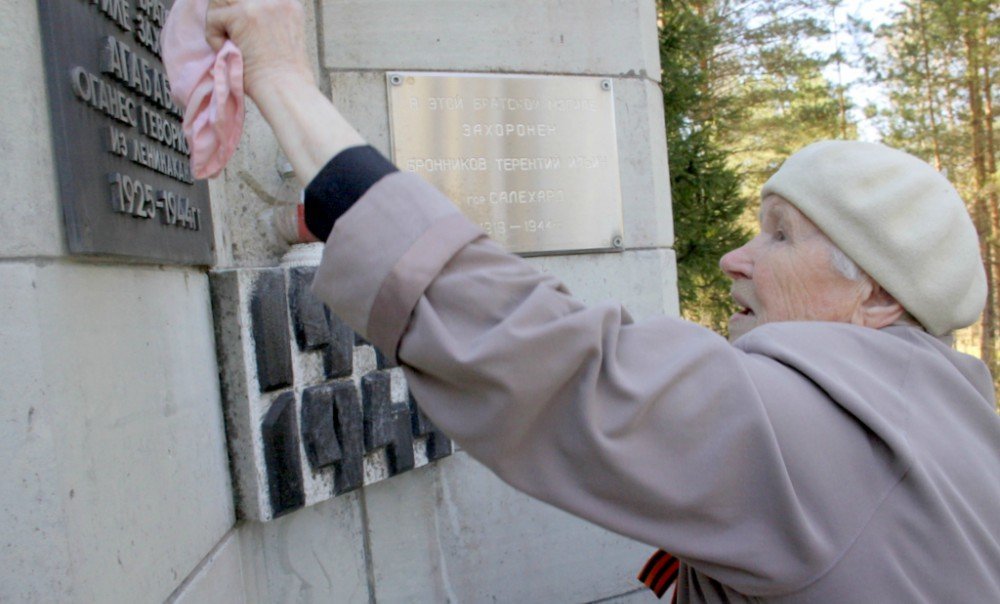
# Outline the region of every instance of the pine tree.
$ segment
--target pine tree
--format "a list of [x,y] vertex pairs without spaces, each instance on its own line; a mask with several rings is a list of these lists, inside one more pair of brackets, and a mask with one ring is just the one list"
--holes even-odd
[[675,248],[678,270],[678,285],[682,315],[724,333],[728,317],[736,310],[729,296],[729,281],[718,266],[719,258],[726,252],[744,244],[749,239],[749,230],[740,224],[747,200],[741,196],[741,180],[739,174],[727,164],[727,155],[716,142],[718,118],[725,110],[729,100],[711,88],[714,54],[719,46],[720,34],[718,27],[705,19],[706,2],[662,2],[660,8],[660,45],[664,107],[675,230]]
[[965,199],[980,236],[980,246],[989,287],[989,297],[979,328],[979,353],[997,377],[1000,372],[1000,300],[996,287],[1000,280],[1000,204],[998,199],[997,146],[994,126],[993,99],[996,95],[997,65],[1000,58],[1000,9],[987,0],[909,0],[894,14],[892,20],[876,32],[886,51],[871,58],[869,68],[875,79],[888,90],[889,105],[871,113],[879,118],[880,129],[886,142],[926,159],[947,175]]

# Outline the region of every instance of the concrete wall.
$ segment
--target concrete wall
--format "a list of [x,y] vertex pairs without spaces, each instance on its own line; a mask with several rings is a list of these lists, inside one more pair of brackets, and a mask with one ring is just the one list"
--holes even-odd
[[0,178],[6,187],[0,202],[0,447],[0,503],[4,517],[0,547],[0,600],[13,602],[128,602],[163,601],[233,527],[234,517],[221,411],[207,274],[203,270],[78,260],[67,256],[53,159],[36,0],[14,0],[0,4],[0,68],[2,75],[0,126]]
[[[81,260],[66,256],[50,138],[35,0],[11,0],[0,5],[0,70],[7,85],[0,92],[0,174],[8,189],[0,201],[0,409],[0,449],[7,461],[0,472],[0,503],[7,517],[2,534],[1,601],[198,602],[597,601],[648,601],[633,578],[651,548],[602,531],[514,491],[462,453],[267,522],[236,521],[226,447],[208,277],[202,270]],[[647,0],[560,2],[327,0],[307,3],[318,73],[334,100],[372,143],[388,153],[385,71],[406,69],[597,75],[614,79],[625,232],[625,252],[531,258],[532,263],[559,276],[585,301],[620,299],[636,317],[677,312],[675,277],[653,1]],[[251,106],[240,150],[222,177],[211,183],[218,272],[278,265],[287,248],[269,222],[276,207],[297,201],[300,189],[280,172],[284,161],[266,125]]]

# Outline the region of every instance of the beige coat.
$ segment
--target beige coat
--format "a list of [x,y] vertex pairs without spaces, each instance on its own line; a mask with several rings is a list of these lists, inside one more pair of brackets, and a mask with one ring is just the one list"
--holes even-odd
[[833,323],[784,323],[761,326],[733,344],[702,327],[668,316],[637,323],[618,305],[583,306],[557,280],[498,248],[433,188],[411,175],[397,172],[380,180],[335,225],[313,288],[332,309],[384,352],[397,352],[415,397],[431,419],[475,457],[516,488],[602,526],[675,554],[683,561],[678,601],[869,602],[1000,602],[1000,420],[995,413],[990,376],[980,361],[956,352],[920,330],[903,327],[875,330]]

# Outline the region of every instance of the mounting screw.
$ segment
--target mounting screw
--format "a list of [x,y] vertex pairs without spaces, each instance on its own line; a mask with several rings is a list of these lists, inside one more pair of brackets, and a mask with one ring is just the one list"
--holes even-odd
[[394,86],[400,86],[404,81],[403,77],[399,74],[392,74],[389,78],[389,82]]
[[623,247],[623,240],[621,236],[615,236],[612,240],[612,247],[620,249]]
[[606,91],[610,91],[612,87],[612,83],[610,79],[605,79],[601,81],[601,88]]

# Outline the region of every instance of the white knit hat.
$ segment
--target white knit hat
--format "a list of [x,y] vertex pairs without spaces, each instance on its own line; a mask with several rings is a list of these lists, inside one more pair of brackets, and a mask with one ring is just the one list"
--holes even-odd
[[973,323],[982,311],[987,295],[986,279],[975,228],[958,193],[944,177],[921,159],[879,144],[848,141],[825,141],[812,144],[789,157],[762,188],[762,198],[772,194],[782,197],[811,219],[847,256],[851,258],[933,334],[941,335]]

